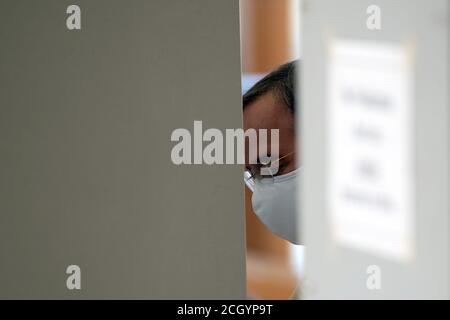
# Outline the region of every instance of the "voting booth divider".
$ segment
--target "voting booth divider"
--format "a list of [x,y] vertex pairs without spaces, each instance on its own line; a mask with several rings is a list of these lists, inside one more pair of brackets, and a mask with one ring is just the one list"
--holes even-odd
[[381,20],[379,28],[372,28],[367,21],[373,1],[307,1],[303,5],[303,63],[300,78],[301,111],[299,121],[304,170],[300,199],[301,205],[299,230],[306,246],[306,273],[303,298],[355,298],[360,299],[449,298],[449,162],[449,54],[448,49],[449,31],[449,1],[376,1]]
[[245,252],[244,185],[241,166],[178,166],[171,161],[171,133],[178,128],[191,128],[195,120],[202,120],[209,126],[222,129],[242,127],[242,109],[240,79],[239,1],[205,0],[177,1],[158,0],[146,1],[97,0],[59,1],[52,0],[26,1],[1,0],[0,5],[0,294],[1,299],[242,299],[246,297]]

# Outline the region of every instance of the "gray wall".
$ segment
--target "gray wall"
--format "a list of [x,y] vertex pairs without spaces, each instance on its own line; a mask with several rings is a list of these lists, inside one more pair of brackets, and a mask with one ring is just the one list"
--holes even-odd
[[[304,64],[302,75],[302,115],[301,119],[305,173],[303,191],[301,231],[306,245],[306,274],[303,298],[449,298],[449,235],[448,135],[448,36],[449,32],[448,1],[442,0],[431,1],[417,0],[376,1],[354,0],[333,1],[319,0],[305,1],[303,31]],[[413,138],[414,144],[414,211],[415,256],[411,261],[399,262],[379,255],[340,246],[331,240],[325,194],[327,177],[326,160],[332,161],[326,151],[328,133],[329,128],[326,123],[327,73],[326,38],[331,37],[379,42],[402,43],[411,39],[416,43],[413,98],[414,128]],[[382,30],[372,32],[366,28],[366,8],[371,4],[379,5],[382,10]],[[378,265],[381,269],[382,290],[368,290],[366,286],[367,275],[366,268],[370,265]]]
[[[171,132],[176,128],[193,129],[193,120],[203,120],[204,127],[237,128],[242,126],[241,115],[238,1],[207,0],[97,1],[75,1],[82,9],[82,31],[68,31],[66,27],[66,8],[72,1],[26,1],[4,0],[0,5],[0,298],[245,298],[244,225],[242,170],[239,166],[174,166],[171,161]],[[82,290],[69,291],[66,287],[66,267],[72,264],[80,265],[82,272]]]

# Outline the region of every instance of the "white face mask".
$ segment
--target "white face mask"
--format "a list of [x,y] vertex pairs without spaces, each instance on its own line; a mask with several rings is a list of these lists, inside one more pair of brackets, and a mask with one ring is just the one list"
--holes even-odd
[[299,244],[299,239],[297,229],[297,205],[296,201],[297,197],[297,185],[299,182],[300,168],[287,174],[273,177],[273,182],[268,183],[256,179],[253,188],[252,204],[254,212],[265,225],[276,235],[295,244]]

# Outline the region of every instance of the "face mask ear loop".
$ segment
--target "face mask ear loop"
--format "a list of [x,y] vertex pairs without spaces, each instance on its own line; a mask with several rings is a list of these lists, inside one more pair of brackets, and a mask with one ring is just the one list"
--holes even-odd
[[[270,163],[280,162],[279,161],[295,153],[297,152],[295,151],[293,151],[285,155],[284,156],[277,159]],[[275,178],[273,173],[271,169],[270,172],[270,174],[272,179],[274,179]]]
[[281,157],[274,161],[275,162],[277,162],[297,152],[295,151],[293,151],[287,154],[282,157]]
[[[273,163],[278,162],[283,159],[295,153],[297,151],[293,151],[285,155],[284,156],[277,159],[272,162]],[[274,176],[272,172],[271,170],[271,173],[272,178],[273,180]]]

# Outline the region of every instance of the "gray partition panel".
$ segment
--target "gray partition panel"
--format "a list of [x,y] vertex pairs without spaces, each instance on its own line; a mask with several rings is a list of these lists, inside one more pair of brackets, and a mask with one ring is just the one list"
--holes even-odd
[[[0,298],[214,298],[245,298],[244,223],[242,169],[238,166],[175,166],[171,160],[171,132],[177,128],[188,128],[192,133],[194,120],[203,120],[204,127],[237,128],[242,126],[241,111],[239,36],[239,1],[182,0],[76,1],[81,9],[81,30],[68,30],[66,8],[75,2],[54,0],[30,1],[3,0],[0,4]],[[66,269],[70,264],[81,267],[81,290],[68,290]]]
[[[449,71],[448,48],[449,30],[448,1],[401,0],[389,1],[344,0],[340,1],[310,0],[304,2],[303,41],[304,55],[301,79],[302,111],[301,115],[303,158],[305,173],[303,182],[301,231],[306,247],[306,274],[303,298],[449,298],[449,292],[449,153],[448,75]],[[338,130],[346,131],[348,124],[362,115],[359,111],[349,112],[343,109],[352,105],[339,105],[335,100],[356,98],[350,90],[347,97],[336,96],[333,90],[343,85],[389,92],[407,100],[398,102],[397,106],[405,112],[383,120],[378,132],[386,138],[383,142],[401,149],[380,147],[374,156],[377,161],[374,167],[393,171],[377,194],[386,194],[392,201],[383,204],[394,206],[404,203],[401,212],[408,219],[389,224],[386,216],[360,222],[360,227],[366,223],[367,232],[353,223],[363,217],[375,216],[364,199],[355,196],[351,199],[334,201],[330,196],[343,181],[354,181],[353,187],[358,188],[360,182],[336,171],[336,168],[348,169],[346,158],[351,160],[356,150],[368,150],[368,143],[349,145]],[[376,4],[381,10],[381,30],[371,30],[366,26],[367,8]],[[359,118],[360,124],[376,123],[377,116],[367,110],[367,118]],[[372,287],[370,281],[374,269],[380,277],[379,287]],[[385,85],[376,79],[380,74],[384,75]],[[334,171],[338,180],[330,178]],[[351,212],[359,205],[360,212]],[[345,222],[345,216],[354,218]],[[404,140],[398,139],[397,131]],[[382,63],[395,62],[388,66]]]

